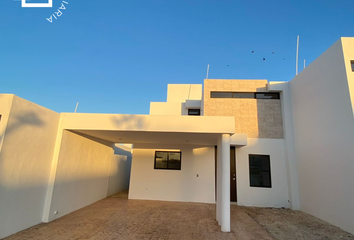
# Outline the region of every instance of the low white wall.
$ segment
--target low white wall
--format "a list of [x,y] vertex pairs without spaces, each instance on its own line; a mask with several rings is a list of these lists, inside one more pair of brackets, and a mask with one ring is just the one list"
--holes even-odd
[[[54,147],[58,126],[59,114],[28,101],[13,95],[0,95],[0,111],[4,106],[4,99],[8,103],[8,96],[13,97],[11,108],[8,115],[3,115],[0,125],[5,124],[7,119],[6,131],[1,133],[3,142],[2,148],[0,154],[0,238],[2,238],[42,222],[42,215]],[[3,110],[0,114],[4,114]]]
[[[236,164],[237,186],[237,198],[238,205],[245,206],[270,207],[282,207],[289,208],[288,197],[288,187],[286,169],[286,161],[284,139],[263,139],[249,138],[247,147],[236,148]],[[249,154],[253,154],[270,155],[271,175],[271,179],[272,187],[270,188],[250,187]]]
[[[113,144],[95,139],[91,139],[66,130],[64,130],[62,137],[58,162],[56,169],[56,173],[53,191],[51,200],[49,216],[49,221],[63,216],[69,213],[91,204],[106,197],[107,196],[109,177],[109,171],[113,153]],[[58,214],[54,214],[57,210]]]
[[[189,145],[166,146],[160,145],[150,146],[146,147],[134,145],[133,156],[129,194],[129,199],[141,199],[154,200],[175,201],[192,202],[215,203],[215,158],[214,147],[200,147]],[[154,170],[154,159],[156,150],[180,150],[182,154],[181,170]]]
[[114,148],[114,154],[111,161],[109,175],[109,179],[107,195],[108,196],[115,194],[122,191],[130,189],[129,188],[130,176],[132,156],[131,153],[131,149],[123,146],[121,145],[116,145]]

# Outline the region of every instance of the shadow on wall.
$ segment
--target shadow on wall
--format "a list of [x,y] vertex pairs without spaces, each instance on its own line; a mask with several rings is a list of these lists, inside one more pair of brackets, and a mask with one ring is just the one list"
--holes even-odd
[[143,117],[134,115],[120,115],[122,116],[117,116],[111,117],[111,121],[116,125],[123,128],[134,130],[140,130],[146,127],[146,123]]
[[117,144],[119,145],[114,146],[114,153],[115,155],[119,155],[132,156],[131,150],[121,146],[122,145]]
[[[47,182],[43,180],[43,174],[29,174],[33,166],[31,159],[17,156],[24,156],[16,152],[24,149],[20,144],[30,140],[24,138],[29,131],[35,134],[37,130],[45,126],[45,122],[41,120],[40,115],[32,111],[25,111],[17,114],[11,111],[7,125],[0,134],[0,142],[3,142],[3,147],[0,151],[0,235],[0,239],[8,235],[32,226],[35,223],[40,223],[36,219],[40,219],[42,210],[44,204],[44,200],[40,203],[42,199],[40,196],[45,194],[44,189],[46,190]],[[25,205],[32,201],[37,201],[30,209]],[[22,137],[22,131],[25,131],[25,135]],[[5,141],[9,139],[10,143]],[[21,212],[21,218],[19,213]]]
[[45,124],[40,118],[38,114],[32,111],[28,111],[14,116],[10,115],[9,118],[8,124],[4,132],[0,133],[0,143],[5,134],[8,135],[12,133],[14,131],[22,127],[26,126],[30,126],[37,127],[44,126]]
[[111,167],[110,165],[109,182],[107,192],[107,196],[110,196],[122,191],[127,190],[129,189],[130,177],[131,170],[132,156],[131,151],[130,151],[122,146],[118,145],[114,146],[114,154],[112,158]]

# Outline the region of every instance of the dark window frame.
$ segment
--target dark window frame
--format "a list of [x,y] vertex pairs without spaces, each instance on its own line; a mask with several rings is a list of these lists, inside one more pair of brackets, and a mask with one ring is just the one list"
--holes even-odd
[[354,60],[352,60],[350,61],[351,65],[352,72],[354,72]]
[[[201,109],[191,108],[189,109],[188,110],[188,115],[191,116],[200,116],[201,114]],[[198,114],[190,114],[190,110],[194,111],[198,111],[200,113]]]
[[[249,175],[250,187],[268,188],[272,188],[272,179],[271,170],[270,155],[258,154],[249,154]],[[267,170],[259,170],[262,172],[269,172],[269,186],[252,185],[251,176],[251,161],[250,161],[252,156],[265,156],[269,159],[267,159],[269,163],[269,171]]]
[[[255,95],[255,99],[265,99],[267,100],[272,99],[280,99],[280,94],[277,92],[256,92]],[[261,95],[262,94],[266,94],[273,95],[277,96],[274,98],[265,98],[257,97],[257,95]]]
[[[278,92],[238,92],[220,91],[211,91],[210,94],[210,98],[228,98],[247,99],[258,99],[267,100],[274,99],[279,100],[280,98],[280,93]],[[262,94],[271,94],[276,96],[273,98],[264,98],[258,97],[256,96]],[[252,95],[249,97],[235,97],[236,94],[248,96],[246,95]],[[220,96],[215,96],[218,94],[222,94],[229,95],[224,97]]]
[[[182,152],[180,151],[155,151],[154,162],[154,169],[159,170],[181,170],[182,158]],[[156,165],[156,161],[157,153],[160,152],[168,153],[167,158],[167,167],[165,168],[157,168]],[[179,153],[180,155],[180,163],[179,168],[168,168],[169,160],[169,153]]]

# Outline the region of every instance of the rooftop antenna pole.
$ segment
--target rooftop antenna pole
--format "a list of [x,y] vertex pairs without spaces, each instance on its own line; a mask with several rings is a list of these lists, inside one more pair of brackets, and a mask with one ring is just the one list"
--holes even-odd
[[78,109],[79,102],[77,102],[75,110],[74,114],[75,113],[77,112],[77,107]]
[[209,63],[207,67],[207,72],[206,79],[208,79],[209,71]]
[[298,75],[298,60],[299,46],[299,34],[297,37],[297,44],[296,59],[296,75]]
[[306,60],[304,58],[304,70],[306,66]]

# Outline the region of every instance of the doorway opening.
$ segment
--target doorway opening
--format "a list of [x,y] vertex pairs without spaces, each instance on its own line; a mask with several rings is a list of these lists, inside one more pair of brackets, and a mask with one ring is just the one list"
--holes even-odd
[[[232,146],[230,148],[230,199],[231,203],[237,203],[237,186],[236,167],[236,148]],[[217,146],[215,146],[215,193],[217,193]],[[217,194],[215,194],[215,200],[217,200]]]

